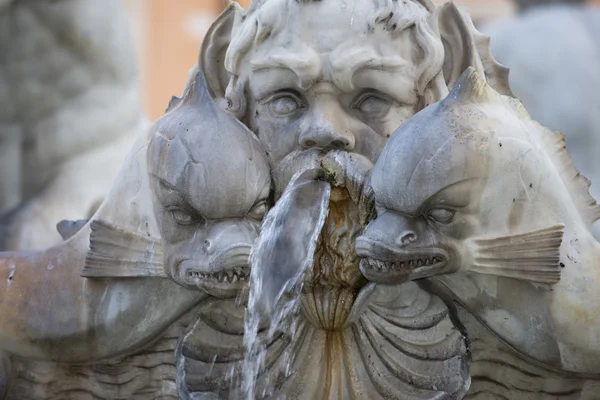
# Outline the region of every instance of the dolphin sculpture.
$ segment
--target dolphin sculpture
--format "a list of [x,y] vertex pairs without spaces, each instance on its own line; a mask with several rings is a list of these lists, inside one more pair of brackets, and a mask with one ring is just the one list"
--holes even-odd
[[250,247],[258,234],[261,219],[267,210],[271,179],[265,155],[257,140],[240,122],[217,107],[207,93],[203,75],[196,68],[190,75],[183,98],[138,139],[128,156],[109,194],[93,217],[72,236],[62,243],[43,251],[0,252],[0,354],[4,355],[1,361],[0,380],[6,388],[10,382],[10,356],[69,363],[88,363],[110,358],[126,356],[143,348],[180,317],[209,295],[234,297],[245,285]]
[[474,70],[468,69],[446,99],[427,108],[405,123],[392,136],[372,172],[371,178],[378,214],[355,244],[357,252],[362,258],[361,269],[365,277],[376,282],[390,284],[429,277],[434,284],[471,313],[499,338],[524,357],[548,368],[598,378],[600,371],[600,293],[597,289],[599,281],[600,245],[590,233],[591,224],[600,217],[600,209],[588,192],[589,182],[578,173],[571,163],[565,148],[564,136],[545,128],[531,118],[518,100],[497,94]]

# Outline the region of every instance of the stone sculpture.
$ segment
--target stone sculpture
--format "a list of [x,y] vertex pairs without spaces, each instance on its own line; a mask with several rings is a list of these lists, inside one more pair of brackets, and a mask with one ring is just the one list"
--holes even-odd
[[243,124],[216,106],[208,94],[203,74],[195,69],[187,86],[183,98],[152,126],[153,133],[148,154],[155,213],[163,240],[164,266],[167,275],[185,287],[202,290],[215,297],[236,297],[249,278],[248,259],[252,245],[258,235],[261,221],[267,211],[271,185],[271,177],[264,151],[255,137]]
[[63,0],[48,2],[11,1],[0,4],[0,131],[0,250],[43,249],[60,243],[62,239],[55,226],[62,219],[89,219],[95,212],[113,183],[126,156],[136,138],[149,125],[141,109],[135,56],[125,12],[118,0],[99,2],[80,0]]
[[[600,110],[596,105],[600,100],[600,78],[596,73],[600,65],[600,11],[597,7],[573,4],[556,5],[534,8],[509,20],[493,23],[482,27],[483,31],[492,37],[492,48],[494,56],[501,62],[511,68],[510,81],[511,88],[522,102],[533,118],[548,127],[565,133],[568,151],[576,168],[593,182],[589,192],[596,200],[600,200],[600,163],[597,157],[600,151]],[[596,223],[593,228],[594,236],[600,240],[600,223]],[[581,62],[571,62],[571,60],[586,60]]]
[[357,240],[357,253],[365,258],[360,268],[365,276],[376,282],[397,283],[430,276],[433,284],[472,314],[499,339],[529,362],[557,372],[561,375],[600,380],[598,303],[596,270],[600,245],[590,234],[591,223],[600,218],[600,208],[588,193],[589,182],[572,166],[565,149],[564,136],[543,127],[532,119],[517,100],[499,95],[473,70],[469,68],[446,99],[424,110],[400,127],[388,142],[371,175],[374,194],[379,207],[378,216]]
[[[153,125],[150,134],[141,138],[131,152],[111,192],[90,223],[63,244],[42,252],[3,252],[1,265],[8,277],[0,299],[2,333],[0,339],[3,353],[22,358],[74,363],[89,362],[136,352],[208,294],[218,296],[234,296],[247,275],[248,254],[266,207],[270,186],[270,175],[264,153],[257,141],[241,123],[215,106],[208,96],[202,75],[196,71],[192,75],[182,100]],[[46,319],[38,319],[36,313],[47,307],[55,311]],[[189,180],[202,182],[197,188],[203,192],[189,192]],[[240,173],[240,181],[219,179],[221,173],[231,178]],[[130,323],[141,328],[132,330]]]
[[[219,398],[458,398],[504,392],[484,386],[493,382],[484,356],[501,350],[493,341],[500,339],[512,346],[510,367],[530,375],[527,381],[510,371],[511,386],[558,376],[559,384],[541,387],[539,394],[582,392],[586,381],[593,381],[594,360],[574,357],[558,360],[549,350],[582,334],[532,327],[553,337],[532,348],[510,341],[495,311],[487,325],[497,335],[491,335],[467,318],[483,318],[470,292],[452,284],[471,266],[474,282],[505,278],[507,268],[526,281],[518,288],[541,316],[565,315],[560,309],[544,308],[544,285],[559,288],[565,278],[557,246],[564,246],[572,232],[559,213],[537,214],[540,223],[527,238],[542,239],[540,268],[532,272],[514,260],[518,246],[503,264],[493,246],[521,232],[500,232],[477,243],[480,253],[492,250],[493,265],[480,265],[478,270],[494,272],[479,279],[467,257],[473,249],[449,238],[440,253],[420,253],[414,266],[422,275],[370,273],[366,268],[384,266],[374,246],[364,245],[379,225],[374,212],[391,204],[379,202],[378,171],[370,178],[372,168],[387,162],[397,139],[393,140],[378,160],[386,142],[399,125],[437,134],[439,127],[423,117],[448,104],[460,104],[465,88],[491,87],[508,97],[507,72],[489,55],[489,43],[451,3],[436,10],[427,0],[359,2],[268,0],[255,3],[245,11],[232,4],[211,27],[201,49],[199,65],[190,74],[182,99],[173,98],[165,114],[132,148],[111,191],[90,222],[62,244],[42,252],[1,253],[0,268],[8,278],[0,290],[0,344],[4,377],[9,377],[14,365],[32,369],[40,377],[40,362],[101,363],[110,360],[125,368],[144,363],[145,352],[172,351],[178,336],[175,355],[177,392],[182,399]],[[484,198],[473,207],[473,224],[483,212],[490,223],[507,220],[491,210],[494,198]],[[108,375],[121,396],[137,396],[118,373]],[[468,86],[460,74],[470,66],[489,83]],[[511,220],[517,227],[526,210],[516,196]],[[414,182],[419,190],[444,183],[424,175]],[[480,150],[461,128],[459,134],[467,149],[463,155]],[[480,112],[482,126],[497,128],[498,117]],[[410,134],[406,146],[433,146],[435,142],[422,142]],[[526,156],[515,150],[501,160],[510,163]],[[410,157],[394,166],[397,175],[413,162]],[[61,232],[67,238],[79,227],[64,223]],[[457,112],[475,116],[479,109],[462,105]],[[486,188],[482,182],[465,193],[475,195]],[[384,189],[405,193],[405,188],[389,183]],[[434,218],[447,219],[447,210],[436,210]],[[500,109],[509,122],[517,111]],[[583,383],[573,383],[565,370],[577,375]],[[173,382],[173,369],[158,377]],[[20,385],[18,395],[37,397]],[[399,235],[408,243],[416,243],[417,236]],[[482,351],[471,354],[470,342]],[[486,303],[487,309],[497,311],[498,305]],[[385,239],[375,234],[368,243]],[[38,319],[40,309],[52,310]],[[458,253],[465,259],[449,262]],[[513,149],[510,139],[502,150]],[[476,102],[487,105],[485,95]]]

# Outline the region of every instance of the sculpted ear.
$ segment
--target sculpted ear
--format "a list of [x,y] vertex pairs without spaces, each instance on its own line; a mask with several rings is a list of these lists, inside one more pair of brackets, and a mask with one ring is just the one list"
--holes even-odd
[[452,88],[461,75],[467,68],[472,67],[486,80],[489,85],[501,94],[514,97],[509,85],[508,78],[509,69],[496,61],[491,54],[489,37],[483,34],[476,29],[467,13],[461,13],[454,3],[449,2],[438,8],[438,25],[441,38],[444,46],[445,58],[443,66],[443,75],[448,87]]
[[242,10],[238,3],[232,2],[221,14],[211,26],[208,31],[203,41],[200,52],[199,64],[205,76],[209,93],[216,100],[224,98],[225,92],[229,81],[230,75],[225,69],[224,64],[226,52],[230,43],[232,30]]
[[438,24],[441,37],[444,47],[445,58],[443,66],[443,72],[445,80],[449,88],[453,87],[456,82],[461,75],[468,67],[472,67],[483,76],[483,70],[478,55],[473,37],[465,20],[454,3],[449,2],[440,7],[438,17]]

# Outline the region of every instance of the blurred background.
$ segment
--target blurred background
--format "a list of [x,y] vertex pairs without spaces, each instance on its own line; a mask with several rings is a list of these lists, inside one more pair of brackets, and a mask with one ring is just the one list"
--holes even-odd
[[[187,76],[187,72],[195,63],[203,36],[213,20],[224,8],[224,0],[180,0],[176,1],[160,0],[122,0],[128,11],[137,48],[143,93],[144,108],[151,121],[162,115],[171,96],[181,94]],[[543,1],[529,0],[454,0],[455,4],[467,7],[475,24],[479,25],[508,18],[524,8],[531,7]],[[251,0],[239,0],[240,4],[245,8]],[[587,1],[559,1],[563,3],[584,3]],[[600,0],[588,0],[587,3],[594,3],[600,6]],[[432,0],[437,4],[445,3],[445,0]],[[546,4],[553,1],[543,0]]]

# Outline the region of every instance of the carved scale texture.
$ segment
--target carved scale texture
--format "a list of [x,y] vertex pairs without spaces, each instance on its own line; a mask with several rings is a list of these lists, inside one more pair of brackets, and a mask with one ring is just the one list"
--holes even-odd
[[[420,289],[415,283],[409,283],[391,288],[377,287],[361,308],[351,314],[357,317],[339,330],[326,330],[321,327],[337,325],[320,323],[318,328],[301,315],[289,320],[285,330],[267,343],[264,334],[259,332],[259,340],[266,344],[265,367],[258,377],[256,398],[280,398],[284,395],[288,399],[457,399],[465,393],[469,385],[468,357],[465,339],[455,327],[450,319],[447,307],[441,300]],[[185,398],[202,398],[210,394],[223,399],[243,397],[240,388],[242,376],[244,309],[231,301],[213,300],[205,303],[195,322],[188,329],[178,348],[178,381]],[[291,367],[286,374],[286,364],[291,359]]]
[[465,398],[469,400],[493,400],[497,399],[508,400],[590,400],[599,398],[600,388],[600,381],[564,377],[557,373],[536,366],[518,357],[514,351],[500,341],[480,324],[474,317],[459,306],[459,317],[468,331],[471,345],[471,386]]
[[91,400],[106,399],[157,400],[178,399],[176,387],[176,370],[174,352],[178,340],[191,320],[193,313],[188,313],[172,325],[159,340],[139,353],[117,360],[113,360],[91,365],[82,365],[60,364],[20,359],[12,359],[16,373],[15,380],[10,389],[7,400]]

